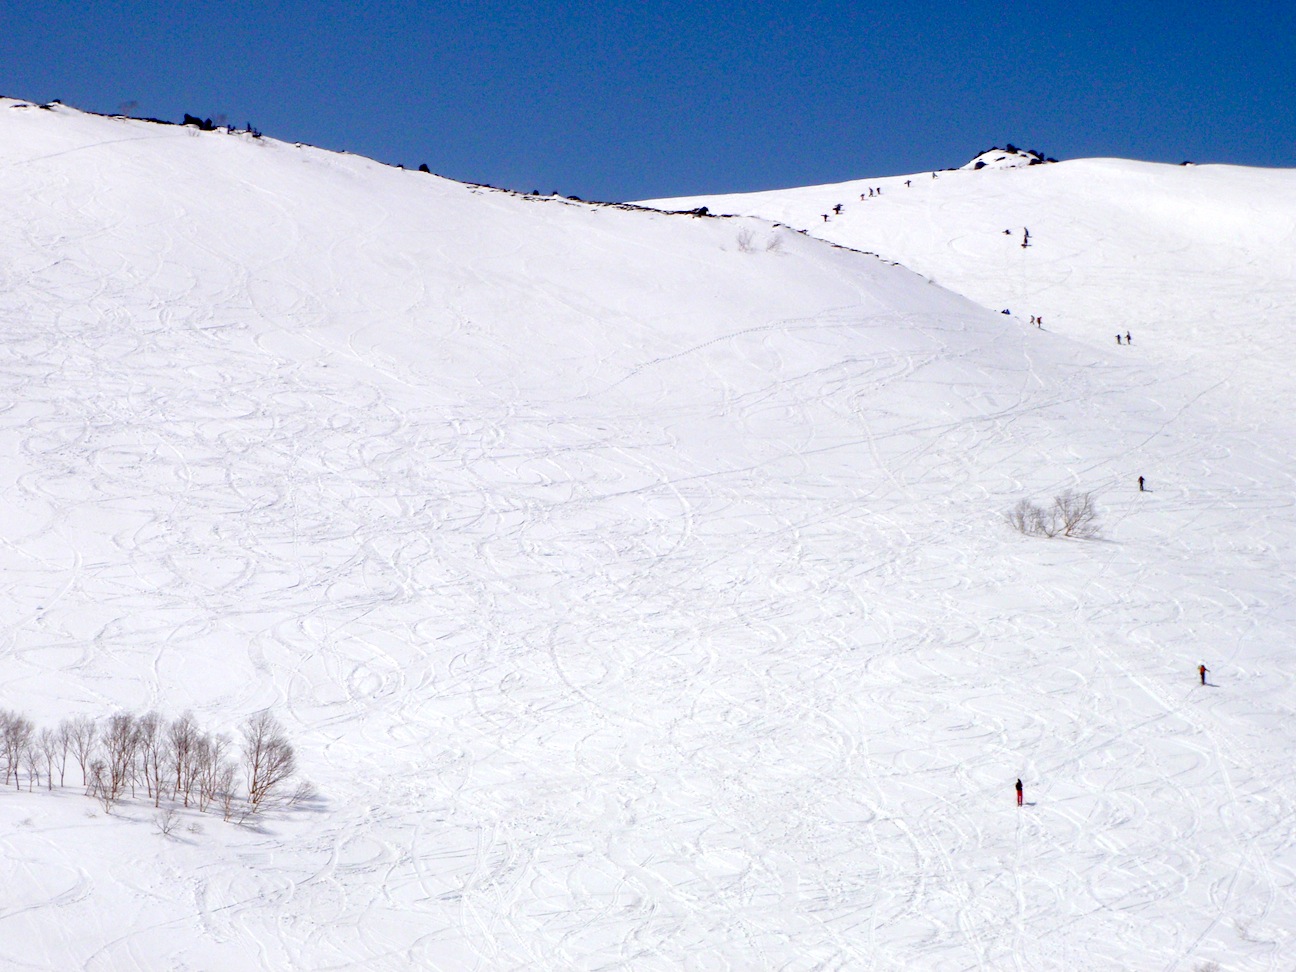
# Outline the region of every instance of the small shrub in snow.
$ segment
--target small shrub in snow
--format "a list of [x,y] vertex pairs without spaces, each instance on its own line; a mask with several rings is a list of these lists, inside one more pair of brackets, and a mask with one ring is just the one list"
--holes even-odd
[[163,836],[170,836],[179,823],[179,819],[174,810],[167,808],[157,812],[154,817],[154,823],[158,833]]
[[1068,490],[1054,497],[1053,503],[1046,507],[1037,505],[1026,499],[1020,500],[1009,513],[1008,518],[1013,527],[1025,535],[1051,537],[1061,536],[1080,539],[1093,539],[1100,533],[1096,503],[1091,493],[1078,493]]

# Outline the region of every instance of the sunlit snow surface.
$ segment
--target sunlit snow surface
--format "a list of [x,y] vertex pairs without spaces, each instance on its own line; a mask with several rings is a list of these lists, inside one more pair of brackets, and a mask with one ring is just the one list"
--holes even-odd
[[[754,219],[701,219],[514,196],[285,143],[0,103],[0,432],[3,706],[50,726],[63,716],[156,708],[224,731],[268,705],[283,721],[320,799],[240,827],[192,814],[166,839],[142,799],[107,816],[79,791],[0,793],[0,965],[36,969],[1180,969],[1289,969],[1296,949],[1296,725],[1292,388],[1296,174],[1093,162],[887,180],[872,223],[858,194],[833,225],[768,215],[910,265],[912,271]],[[1098,495],[1106,538],[1096,542],[1026,539],[1004,522],[1009,507],[1071,488]],[[1095,167],[1120,174],[1104,182],[1118,221],[1085,194]]]

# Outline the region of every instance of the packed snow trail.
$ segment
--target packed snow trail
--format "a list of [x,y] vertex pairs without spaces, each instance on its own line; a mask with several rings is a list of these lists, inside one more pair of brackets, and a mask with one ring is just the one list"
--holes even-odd
[[[166,839],[142,800],[106,815],[78,789],[0,794],[0,956],[13,968],[397,969],[1078,968],[1280,969],[1293,944],[1292,676],[1290,409],[1258,418],[1216,405],[1247,379],[1023,327],[892,265],[751,220],[692,219],[492,192],[304,147],[1,102],[1,326],[5,679],[0,704],[38,720],[152,707],[228,730],[266,705],[282,718],[320,798],[241,828],[193,813]],[[1020,537],[1003,516],[1020,497],[1044,500],[1069,487],[1099,495],[1107,538],[1088,543]],[[1216,685],[1196,684],[1203,659]]]

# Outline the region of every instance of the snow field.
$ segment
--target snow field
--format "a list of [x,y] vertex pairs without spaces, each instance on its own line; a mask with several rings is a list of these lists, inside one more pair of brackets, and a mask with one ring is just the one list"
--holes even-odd
[[[151,706],[225,728],[267,705],[283,720],[321,800],[239,828],[189,814],[172,840],[154,833],[151,808],[129,803],[109,818],[76,792],[0,794],[0,949],[13,968],[777,969],[1285,967],[1294,922],[1291,769],[1291,427],[1280,384],[1266,405],[1251,371],[1214,374],[1191,333],[1172,354],[1033,329],[885,263],[752,220],[704,220],[516,197],[302,147],[0,103],[4,267],[0,277],[0,446],[5,454],[3,704],[41,721]],[[1097,493],[1106,540],[1084,543],[1024,539],[1003,522],[1017,498],[1047,499],[1067,487]],[[1179,286],[1170,262],[1148,288]],[[1278,326],[1252,340],[1282,349]],[[1256,304],[1286,300],[1279,281]],[[1018,775],[1029,806],[1012,805]]]

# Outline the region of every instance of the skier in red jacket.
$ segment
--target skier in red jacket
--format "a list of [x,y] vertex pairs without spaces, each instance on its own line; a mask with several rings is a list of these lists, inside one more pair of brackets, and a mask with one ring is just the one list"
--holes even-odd
[[1016,800],[1019,807],[1023,805],[1023,785],[1020,777],[1016,782],[1015,786],[1016,794]]

